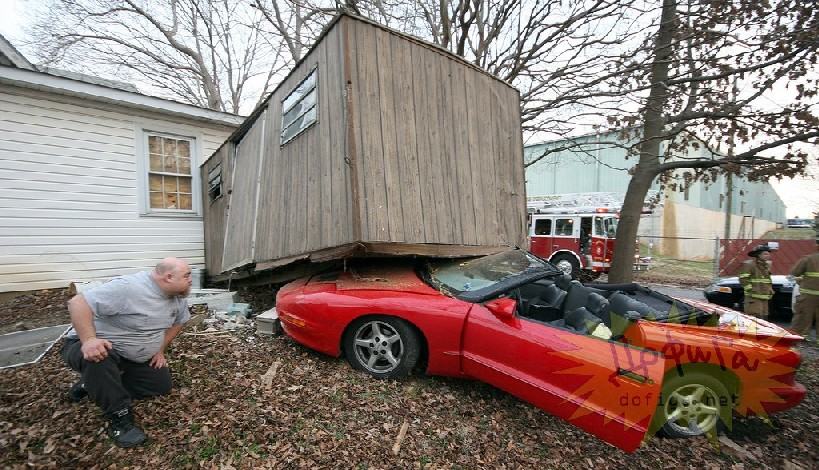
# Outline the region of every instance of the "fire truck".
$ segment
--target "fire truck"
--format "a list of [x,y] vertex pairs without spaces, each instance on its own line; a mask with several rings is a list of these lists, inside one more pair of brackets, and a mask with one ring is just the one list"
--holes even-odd
[[530,251],[540,257],[548,260],[565,273],[577,278],[582,274],[586,277],[593,279],[609,270],[614,251],[619,212],[623,202],[623,195],[615,193],[598,192],[527,197],[527,206],[529,229]]

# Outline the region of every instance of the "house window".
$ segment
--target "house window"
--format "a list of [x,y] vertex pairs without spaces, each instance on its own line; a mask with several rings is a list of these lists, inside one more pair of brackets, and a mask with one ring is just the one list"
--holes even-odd
[[148,157],[148,212],[194,212],[193,191],[192,154],[193,141],[188,138],[148,133],[147,137]]
[[290,141],[317,121],[317,68],[314,68],[310,73],[282,102],[282,120],[280,145],[283,145]]
[[222,196],[222,180],[221,163],[218,163],[216,166],[208,171],[208,194],[210,201],[214,201]]

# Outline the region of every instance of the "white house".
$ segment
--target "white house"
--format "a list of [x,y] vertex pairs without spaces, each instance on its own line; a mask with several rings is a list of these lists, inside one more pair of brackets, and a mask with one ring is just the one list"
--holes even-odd
[[67,286],[73,280],[104,279],[150,267],[165,256],[179,256],[195,265],[204,266],[204,249],[199,164],[212,154],[242,121],[242,117],[140,94],[131,85],[34,66],[0,35],[0,293]]

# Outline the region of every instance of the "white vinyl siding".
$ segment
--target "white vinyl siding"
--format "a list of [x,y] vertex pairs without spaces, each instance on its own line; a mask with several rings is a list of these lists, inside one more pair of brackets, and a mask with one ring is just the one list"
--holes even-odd
[[[147,129],[196,138],[191,171],[198,176],[200,163],[217,149],[232,131],[231,127],[153,113],[8,86],[0,84],[0,292],[62,287],[75,280],[103,279],[152,267],[158,260],[168,256],[182,257],[195,265],[204,265],[203,225],[200,217],[145,217],[140,215],[141,193],[138,172],[140,150],[137,137]],[[195,198],[199,198],[198,189],[194,189]]]

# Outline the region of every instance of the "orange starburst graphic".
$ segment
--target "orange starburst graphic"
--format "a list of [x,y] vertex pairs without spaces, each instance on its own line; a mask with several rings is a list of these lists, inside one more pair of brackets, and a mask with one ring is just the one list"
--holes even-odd
[[[559,331],[559,340],[565,346],[550,354],[569,366],[552,373],[565,377],[566,402],[574,406],[568,416],[569,421],[588,421],[590,413],[601,417],[600,425],[607,427],[614,421],[621,424],[623,429],[649,431],[649,435],[670,424],[683,432],[705,431],[715,439],[718,420],[730,428],[732,411],[744,416],[755,415],[765,417],[770,413],[793,406],[793,396],[790,402],[779,394],[784,389],[793,389],[795,372],[800,356],[790,348],[798,338],[775,325],[729,310],[710,316],[688,310],[682,311],[673,304],[667,318],[655,321],[643,321],[611,326],[617,340]],[[687,304],[699,309],[698,302],[686,300]]]
[[[624,344],[603,341],[597,338],[585,337],[561,332],[561,339],[567,343],[573,344],[576,348],[559,351],[552,353],[568,359],[573,359],[576,365],[558,372],[559,375],[573,376],[579,379],[579,385],[573,390],[567,390],[569,394],[566,401],[577,406],[568,419],[574,421],[592,413],[602,416],[604,426],[613,421],[623,424],[623,428],[646,427],[656,406],[659,393],[659,384],[652,377],[662,377],[663,360],[659,354],[651,351],[634,348]],[[589,341],[597,343],[589,345]]]

